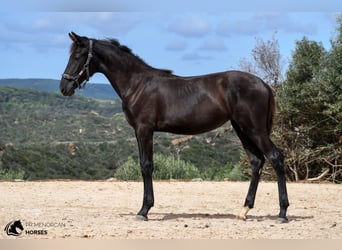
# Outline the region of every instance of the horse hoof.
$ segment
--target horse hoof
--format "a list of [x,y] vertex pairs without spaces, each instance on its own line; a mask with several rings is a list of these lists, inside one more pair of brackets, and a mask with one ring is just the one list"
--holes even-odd
[[236,219],[246,221],[247,219],[247,217],[245,216],[240,215],[236,215]]
[[287,217],[278,217],[278,222],[281,223],[288,223],[289,221]]
[[136,217],[136,220],[141,221],[148,221],[148,218],[146,216],[140,215],[136,215],[135,219]]

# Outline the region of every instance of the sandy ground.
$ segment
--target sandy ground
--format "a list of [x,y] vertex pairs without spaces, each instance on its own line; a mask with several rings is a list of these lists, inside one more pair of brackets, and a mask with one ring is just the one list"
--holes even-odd
[[[130,182],[108,181],[95,182],[75,181],[48,181],[46,182],[0,182],[1,199],[0,204],[0,225],[1,229],[0,238],[22,238],[37,239],[55,238],[59,239],[70,238],[137,239],[297,239],[342,239],[342,185],[320,184],[288,183],[288,189],[290,204],[288,212],[289,223],[282,224],[277,221],[278,208],[277,187],[276,183],[260,183],[255,208],[249,212],[249,218],[245,221],[237,220],[234,216],[240,212],[248,188],[249,182],[194,182],[154,181],[155,199],[155,205],[149,213],[149,221],[135,221],[135,214],[141,206],[143,188],[141,182]],[[13,220],[20,220],[24,228],[19,236],[8,236],[4,230],[5,226]]]

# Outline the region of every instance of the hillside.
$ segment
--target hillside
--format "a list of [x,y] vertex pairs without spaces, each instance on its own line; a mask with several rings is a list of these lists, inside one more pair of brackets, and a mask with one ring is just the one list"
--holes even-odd
[[[31,89],[39,91],[53,92],[58,93],[60,92],[59,88],[59,84],[60,80],[46,79],[0,79],[0,87],[6,86],[21,89]],[[77,92],[77,94],[83,96],[92,98],[103,99],[112,99],[118,97],[114,90],[110,84],[100,84],[88,82],[86,88]]]
[[[18,89],[0,86],[0,179],[20,178],[31,179],[65,178],[70,179],[103,179],[113,176],[117,168],[130,159],[137,160],[138,152],[133,129],[129,126],[121,112],[121,103],[119,99],[109,101],[92,99],[76,95],[72,97],[65,97],[60,94]],[[217,130],[199,136],[189,137],[164,133],[156,133],[154,137],[154,143],[155,152],[165,157],[172,156],[175,162],[181,160],[192,164],[205,173],[207,178],[214,178],[223,172],[225,166],[233,166],[240,158],[240,145],[234,133],[228,124]]]

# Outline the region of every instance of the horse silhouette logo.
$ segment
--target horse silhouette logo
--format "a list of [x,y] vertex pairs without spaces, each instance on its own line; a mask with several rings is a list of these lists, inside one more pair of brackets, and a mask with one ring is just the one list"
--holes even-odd
[[17,221],[12,221],[7,224],[4,230],[8,236],[20,236],[24,229],[20,220],[15,220]]

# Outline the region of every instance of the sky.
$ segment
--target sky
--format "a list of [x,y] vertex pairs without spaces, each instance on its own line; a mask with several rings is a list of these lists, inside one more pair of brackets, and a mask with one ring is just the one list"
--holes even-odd
[[[4,2],[0,14],[0,78],[39,78],[60,79],[68,60],[71,41],[68,36],[69,31],[73,31],[80,35],[98,39],[115,38],[130,48],[146,62],[153,67],[173,70],[174,74],[184,76],[199,75],[239,68],[239,63],[244,58],[252,62],[251,52],[256,43],[256,38],[266,41],[274,36],[278,40],[281,54],[284,60],[284,72],[295,48],[295,42],[306,36],[310,40],[321,42],[326,49],[330,49],[330,40],[334,37],[336,26],[336,15],[342,12],[342,0],[317,1],[311,0],[296,1],[296,5],[285,5],[286,1],[278,1],[263,0],[259,1],[247,0],[234,1],[231,5],[228,0],[196,1],[184,1],[176,0],[170,1],[150,0],[145,1],[131,0],[122,1],[114,0],[107,2],[103,0],[92,1],[68,0],[51,1],[13,0]],[[105,83],[109,82],[101,74],[97,74],[89,81],[93,83]]]

